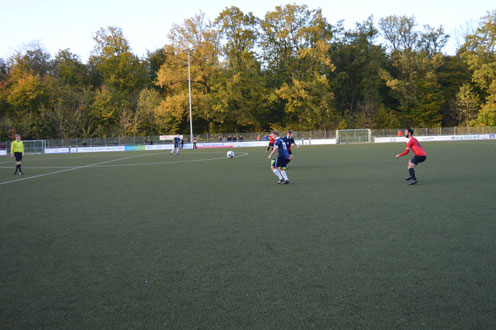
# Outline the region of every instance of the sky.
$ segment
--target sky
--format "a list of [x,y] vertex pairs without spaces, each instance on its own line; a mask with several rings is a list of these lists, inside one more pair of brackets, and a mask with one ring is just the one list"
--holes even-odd
[[283,1],[263,0],[189,0],[185,1],[177,0],[78,0],[0,0],[1,19],[0,24],[0,58],[7,59],[16,51],[28,48],[30,44],[39,44],[54,57],[60,49],[67,49],[80,56],[83,62],[87,61],[95,45],[93,36],[101,27],[116,26],[121,28],[134,53],[141,57],[145,57],[148,51],[154,51],[168,43],[168,36],[173,24],[181,25],[184,21],[202,11],[212,21],[226,7],[236,6],[246,13],[250,12],[262,19],[266,13],[274,10],[276,6],[284,5],[288,3],[305,4],[311,9],[321,8],[324,15],[330,24],[334,24],[339,20],[344,20],[346,29],[353,28],[355,23],[364,21],[373,14],[376,27],[380,18],[392,15],[414,15],[420,28],[426,24],[436,27],[443,26],[446,33],[451,35],[450,41],[444,51],[448,54],[454,54],[462,39],[463,32],[476,28],[480,18],[496,8],[494,0],[473,0],[469,1],[451,0],[395,0],[308,0],[304,1],[294,0]]

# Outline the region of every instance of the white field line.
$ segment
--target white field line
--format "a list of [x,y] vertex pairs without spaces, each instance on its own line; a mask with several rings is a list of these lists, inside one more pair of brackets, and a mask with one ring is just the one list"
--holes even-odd
[[3,182],[0,183],[0,185],[3,185],[16,182],[34,179],[37,178],[51,175],[66,172],[75,170],[104,164],[112,162],[134,158],[154,155],[161,154],[163,153],[153,153],[155,154],[146,155],[142,155],[132,156],[101,162],[96,163],[87,165],[79,166],[68,168],[61,170],[42,174],[33,176],[26,177],[14,180]]
[[[98,155],[98,152],[93,153],[73,153],[63,154],[66,156],[56,156],[60,154],[29,155],[29,162],[37,162],[42,161],[64,159],[64,160],[68,159],[79,160],[93,158],[101,158],[101,155]],[[150,150],[148,151],[135,151],[138,152],[142,152],[149,153],[155,151],[154,154],[158,151],[163,153],[170,152],[170,150]],[[214,154],[218,154],[221,152],[209,151],[202,151],[201,154],[208,154],[212,153]],[[129,153],[124,151],[120,151],[118,152],[107,152],[107,153],[116,155],[120,153]],[[5,162],[1,162],[0,164],[15,162],[16,159]],[[190,149],[187,149],[186,152],[189,153]],[[44,158],[38,158],[42,156]],[[24,158],[23,161],[27,161]],[[143,156],[147,156],[146,154]]]
[[[21,168],[26,169],[67,169],[77,167],[77,166],[39,166],[24,166]],[[0,168],[7,169],[14,169],[14,166],[0,166]]]
[[[158,162],[136,163],[127,164],[109,165],[88,165],[88,166],[100,168],[111,167],[119,167],[138,166],[142,166],[162,164],[172,164],[194,162],[198,162],[216,160],[225,159],[225,157],[218,157],[214,158],[202,159],[186,160],[176,161]],[[72,169],[76,167],[72,166],[25,166],[22,168],[27,169]],[[246,152],[239,152],[237,156],[236,154],[233,158],[237,158],[246,156],[249,154]],[[13,166],[0,166],[0,168],[9,169],[13,169]],[[75,166],[79,168],[79,166]]]
[[[223,157],[210,158],[206,159],[198,159],[190,160],[174,161],[164,162],[142,163],[125,164],[109,165],[102,165],[92,166],[101,168],[106,167],[117,167],[138,166],[154,165],[161,164],[173,164],[182,163],[199,162],[216,160],[227,159],[224,155]],[[246,152],[240,152],[240,154],[235,156],[234,158],[243,157],[248,155],[248,153]]]
[[[0,185],[3,185],[20,181],[28,180],[40,177],[66,172],[83,168],[94,167],[101,167],[99,168],[108,167],[118,167],[137,166],[141,166],[161,164],[174,164],[181,163],[198,162],[215,160],[226,159],[226,157],[222,157],[203,159],[192,160],[174,161],[165,162],[143,163],[128,164],[112,165],[102,165],[109,163],[122,160],[140,157],[143,157],[143,154],[138,156],[133,156],[101,162],[93,164],[86,165],[74,167],[66,168],[62,170],[52,172],[18,179],[5,182],[1,182]],[[243,154],[235,155],[235,158],[247,156],[248,154],[247,152],[243,152]],[[155,153],[147,156],[160,154],[164,153]],[[35,168],[44,168],[42,167],[32,167]]]

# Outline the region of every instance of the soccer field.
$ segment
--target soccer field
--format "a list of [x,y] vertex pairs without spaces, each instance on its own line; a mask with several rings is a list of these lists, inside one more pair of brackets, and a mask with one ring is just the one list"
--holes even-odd
[[226,150],[185,150],[173,157],[167,152],[127,152],[25,156],[23,163],[24,176],[14,176],[15,163],[6,157],[0,158],[0,198],[2,205],[0,227],[1,251],[0,328],[300,328],[496,328],[496,144],[492,141],[423,143],[429,159],[415,168],[419,183],[413,186],[406,184],[408,156],[397,159],[393,157],[404,150],[405,144],[307,146],[297,149],[287,171],[291,184],[276,185],[277,178],[271,173],[265,148],[234,149],[236,158],[226,159]]

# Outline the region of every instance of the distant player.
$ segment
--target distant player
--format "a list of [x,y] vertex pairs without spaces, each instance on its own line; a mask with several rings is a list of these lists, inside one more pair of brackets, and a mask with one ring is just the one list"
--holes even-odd
[[293,137],[293,131],[289,129],[286,136],[282,138],[285,142],[286,143],[289,155],[289,160],[291,161],[293,157],[292,156],[291,146],[294,144],[298,149],[299,147],[299,145],[297,145]]
[[23,175],[23,173],[21,167],[22,158],[24,154],[24,147],[23,143],[19,134],[15,135],[16,140],[12,142],[11,147],[11,158],[15,157],[16,161],[16,171],[15,169],[14,175]]
[[290,182],[288,178],[286,173],[283,168],[286,166],[289,161],[289,155],[286,144],[283,139],[278,136],[279,135],[278,131],[272,131],[272,135],[275,140],[273,149],[268,158],[270,159],[273,153],[277,150],[278,152],[278,156],[272,164],[271,168],[273,172],[279,179],[278,184],[289,184]]
[[410,181],[409,184],[410,185],[416,184],[418,182],[416,178],[414,168],[417,164],[425,161],[427,157],[426,153],[417,139],[413,137],[413,130],[409,128],[404,131],[404,136],[409,139],[407,143],[406,150],[401,154],[396,155],[396,158],[407,155],[411,148],[414,155],[408,163],[408,167],[409,175],[405,180]]
[[174,143],[174,147],[170,153],[170,155],[172,155],[175,150],[177,155],[179,152],[180,144],[181,138],[180,140],[179,133],[175,138],[174,136],[173,143]]
[[271,135],[270,133],[269,138],[269,142],[268,149],[267,147],[266,153],[272,148],[273,151],[274,147],[275,139],[272,133]]

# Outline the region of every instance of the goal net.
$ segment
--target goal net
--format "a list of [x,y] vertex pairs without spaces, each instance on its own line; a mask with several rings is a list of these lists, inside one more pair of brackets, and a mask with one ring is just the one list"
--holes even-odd
[[46,141],[44,140],[22,140],[24,147],[24,152],[28,154],[41,154],[45,152],[46,145]]
[[336,144],[361,143],[367,143],[371,142],[371,129],[347,129],[345,130],[336,130]]

